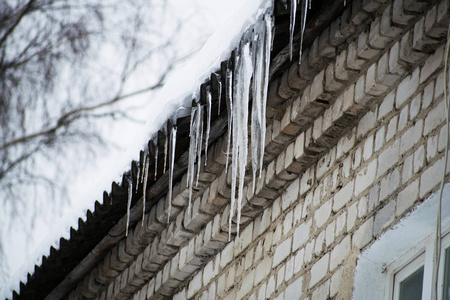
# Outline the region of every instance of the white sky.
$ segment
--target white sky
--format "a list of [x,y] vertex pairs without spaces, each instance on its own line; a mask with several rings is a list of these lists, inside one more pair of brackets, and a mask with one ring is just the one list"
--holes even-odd
[[[186,43],[199,44],[199,36],[212,36],[202,49],[169,77],[163,90],[151,99],[144,97],[138,100],[142,105],[139,118],[147,120],[144,125],[126,121],[104,128],[103,134],[108,138],[120,141],[117,147],[109,148],[108,152],[97,158],[74,177],[67,188],[70,199],[59,201],[57,205],[51,205],[52,201],[44,199],[40,202],[48,212],[38,217],[31,224],[17,224],[20,220],[12,221],[12,225],[9,229],[2,228],[6,221],[1,219],[5,214],[0,213],[0,241],[4,246],[6,262],[11,272],[7,274],[7,282],[0,284],[0,298],[11,297],[10,288],[18,288],[20,280],[25,281],[27,272],[33,273],[35,263],[39,265],[42,255],[48,255],[51,244],[56,247],[60,237],[70,238],[70,226],[77,228],[78,217],[85,219],[87,209],[93,210],[95,201],[102,201],[103,190],[110,191],[112,181],[120,182],[122,173],[130,168],[131,160],[138,159],[139,152],[150,137],[176,108],[181,105],[184,96],[191,94],[205,76],[219,67],[219,63],[226,58],[234,47],[243,30],[254,18],[263,0],[194,0],[186,1],[168,0],[176,9],[173,13],[175,18],[189,15],[186,33],[178,43],[179,47],[188,47]],[[28,218],[32,219],[33,212],[25,206],[21,208],[22,220]],[[8,213],[8,207],[3,211]]]

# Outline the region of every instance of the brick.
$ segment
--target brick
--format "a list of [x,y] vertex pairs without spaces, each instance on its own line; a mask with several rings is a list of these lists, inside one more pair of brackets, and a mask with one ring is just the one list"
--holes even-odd
[[349,182],[337,192],[334,196],[333,207],[333,211],[336,212],[338,211],[351,200],[353,194],[354,184],[354,180],[353,180]]
[[328,271],[328,267],[330,255],[327,252],[323,257],[318,260],[311,268],[310,275],[311,273],[311,278],[310,280],[309,287],[313,287],[316,284],[322,279],[324,278]]
[[289,67],[288,75],[288,79],[287,77],[289,87],[293,89],[301,90],[302,89],[308,84],[308,81],[300,77],[298,72],[299,70],[299,63],[300,62],[296,61]]
[[345,87],[344,83],[339,80],[335,77],[335,67],[334,63],[330,63],[327,67],[325,71],[325,90],[329,92],[337,92],[344,88]]
[[294,281],[287,286],[285,290],[284,297],[284,299],[300,299],[302,289],[303,281],[303,277],[300,277]]
[[355,32],[355,28],[351,21],[352,13],[351,7],[343,11],[343,13],[340,18],[341,20],[341,31],[343,35],[347,38]]
[[356,103],[362,107],[369,107],[372,102],[373,96],[370,95],[366,93],[365,87],[366,77],[364,73],[363,75],[359,77],[355,85],[355,89],[354,100]]
[[[400,78],[400,75],[396,74],[392,74],[389,69],[389,58],[388,56],[389,52],[386,52],[381,56],[376,64],[376,71],[375,80],[378,84],[383,85],[387,87],[393,87],[397,82]],[[387,90],[385,87],[385,91]]]
[[279,245],[276,248],[274,253],[272,267],[275,267],[280,263],[288,256],[290,255],[291,251],[292,238],[288,238]]
[[392,47],[389,52],[389,73],[398,74],[396,75],[401,75],[406,74],[407,70],[403,62],[400,62],[400,42],[396,42]]
[[295,251],[304,245],[309,239],[309,234],[310,236],[312,222],[310,218],[308,221],[303,223],[295,229],[295,230],[293,234],[293,245],[292,250]]
[[366,221],[357,229],[353,235],[352,240],[353,244],[359,249],[361,249],[365,247],[368,243],[372,241],[372,236],[374,220],[373,216]]
[[339,291],[340,290],[341,280],[343,276],[343,268],[341,267],[342,268],[338,268],[334,273],[331,278],[330,287],[330,297],[334,297]]
[[380,26],[380,33],[384,36],[394,38],[398,36],[402,31],[402,28],[392,22],[391,14],[392,10],[392,5],[388,5],[384,10],[381,17]]
[[253,239],[253,222],[248,225],[242,230],[241,231],[240,236],[235,239],[235,249],[234,256],[236,257],[244,251],[252,241]]
[[336,152],[336,158],[338,159],[342,157],[346,154],[353,148],[355,144],[356,134],[356,130],[352,130],[345,135],[341,137],[337,143]]
[[[394,40],[390,37],[387,37],[381,34],[381,18],[377,17],[371,24],[370,26],[369,39],[369,43],[371,47],[379,49],[383,49],[387,47],[387,45],[391,43]],[[374,2],[376,1],[371,1]]]
[[357,46],[357,56],[367,60],[370,60],[376,56],[380,51],[380,50],[372,48],[369,44],[369,32],[363,30],[363,31],[359,33],[358,37]]
[[425,119],[423,131],[423,135],[426,136],[432,131],[443,123],[445,119],[445,103],[446,102],[442,101],[432,109],[428,114]]
[[191,211],[187,210],[185,211],[184,216],[184,220],[183,222],[186,229],[196,232],[200,230],[200,228],[206,224],[212,217],[212,216],[202,212],[200,208],[201,202],[201,197],[197,197],[193,202]]
[[373,234],[374,236],[378,236],[382,230],[389,226],[394,220],[395,216],[395,210],[396,202],[394,201],[390,201],[387,205],[380,209],[375,216],[373,230]]
[[382,95],[389,90],[389,85],[385,85],[378,81],[377,74],[377,64],[372,64],[374,65],[370,66],[366,73],[366,80],[365,84],[366,84],[365,90],[366,88],[366,93],[372,96],[380,96]]
[[427,35],[425,31],[425,16],[422,16],[416,24],[415,23],[414,29],[414,33],[413,37],[412,46],[415,50],[423,52],[431,52],[439,47],[440,43],[439,41]]
[[323,205],[317,209],[314,215],[314,218],[316,226],[319,228],[325,224],[328,220],[330,216],[331,213],[332,203],[331,199],[328,199]]
[[419,120],[413,127],[411,127],[406,131],[402,134],[400,144],[400,154],[403,154],[418,143],[420,138],[422,137],[423,120]]
[[292,107],[290,104],[286,109],[285,113],[281,121],[280,127],[281,125],[281,130],[284,134],[291,135],[295,135],[300,131],[301,127],[293,122],[291,122],[291,113]]
[[412,97],[412,96],[416,91],[419,85],[419,76],[420,70],[416,69],[412,74],[404,79],[399,85],[397,89],[396,96],[396,108],[399,109],[408,99]]
[[392,20],[394,23],[406,26],[414,17],[414,16],[409,14],[404,10],[403,5],[404,0],[394,0],[392,6]]
[[400,173],[398,168],[396,169],[395,169],[389,174],[381,180],[380,186],[379,199],[380,202],[384,201],[385,199],[389,199],[388,196],[394,193],[397,188],[399,187],[400,183]]
[[286,236],[291,229],[292,227],[293,212],[291,209],[291,211],[287,213],[283,222],[283,235],[285,235]]
[[374,182],[377,169],[377,160],[373,160],[364,168],[356,175],[354,192],[355,196],[359,195],[362,192]]
[[322,284],[315,290],[314,291],[312,295],[312,299],[329,299],[330,281],[331,280],[327,280],[326,282]]
[[254,284],[257,285],[262,281],[267,278],[270,273],[272,264],[272,260],[270,256],[266,256],[262,261],[257,264],[256,265],[256,270],[254,280]]
[[412,120],[417,116],[420,111],[420,108],[422,100],[422,96],[421,94],[417,94],[413,99],[410,104],[410,119]]
[[202,270],[199,271],[191,280],[189,283],[188,289],[187,292],[187,297],[190,298],[194,296],[202,287]]
[[280,290],[282,285],[284,281],[285,269],[285,265],[283,265],[278,269],[277,273],[276,288],[278,290]]
[[406,211],[413,207],[413,204],[418,200],[419,186],[419,179],[416,179],[416,180],[407,185],[405,189],[404,189],[399,193],[397,197],[396,216],[400,216],[401,215]]
[[320,256],[320,254],[324,251],[325,247],[324,248],[325,240],[325,230],[322,230],[317,236],[315,240],[314,253],[316,256]]
[[375,108],[370,111],[367,112],[358,123],[357,132],[357,139],[358,139],[365,135],[373,128],[374,128],[377,121],[377,109]]
[[255,276],[255,270],[253,270],[243,277],[241,286],[240,287],[237,293],[236,298],[237,299],[241,299],[250,292],[253,288],[253,284]]
[[278,95],[285,99],[289,99],[293,96],[298,93],[298,90],[294,89],[293,89],[290,87],[288,78],[289,72],[287,71],[282,74],[279,88],[278,89]]
[[[389,122],[387,127],[386,136],[386,142],[387,142],[393,137],[394,137],[397,131],[397,128],[398,116],[394,116]],[[383,129],[384,131],[384,126]]]
[[399,58],[406,63],[411,65],[414,66],[419,64],[426,58],[426,54],[422,52],[415,51],[413,47],[413,39],[414,33],[408,31],[402,38],[400,41],[400,45]]
[[222,268],[226,267],[228,263],[229,263],[233,260],[234,254],[234,243],[232,240],[222,251],[221,253],[220,266]]
[[355,225],[357,218],[358,213],[357,206],[357,204],[359,203],[355,202],[348,208],[347,221],[347,231],[350,232],[353,228]]
[[340,24],[341,20],[340,18],[337,18],[331,23],[330,28],[329,43],[334,46],[337,46],[343,43],[344,42],[346,38],[342,35],[340,28]]
[[[420,181],[419,196],[422,199],[431,191],[437,187],[441,180],[444,166],[444,162],[443,158],[441,158],[432,165],[427,168],[421,175]],[[447,170],[449,170],[448,167]]]
[[337,54],[335,65],[335,70],[334,75],[337,79],[342,81],[344,82],[348,81],[353,78],[356,74],[356,71],[348,69],[347,66],[347,50],[343,50],[338,56]]
[[[398,161],[399,155],[399,140],[397,140],[382,152],[380,154],[378,160],[378,169],[376,175],[377,178],[384,174],[387,170],[394,166],[395,166]],[[357,186],[358,185],[358,181],[356,185]]]
[[348,45],[347,54],[347,67],[355,71],[357,71],[361,70],[366,63],[366,61],[358,56],[358,49],[357,41],[356,41],[354,42],[353,42]]

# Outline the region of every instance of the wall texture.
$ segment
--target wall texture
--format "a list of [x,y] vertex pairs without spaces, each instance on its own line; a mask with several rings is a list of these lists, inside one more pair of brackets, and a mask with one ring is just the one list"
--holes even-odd
[[226,136],[209,148],[207,165],[202,169],[191,212],[187,211],[188,191],[185,177],[175,187],[170,216],[166,197],[162,199],[146,215],[144,227],[139,224],[107,254],[105,258],[70,295],[69,299],[84,297],[102,299],[161,299],[168,296],[177,299],[351,299],[356,264],[360,253],[438,188],[441,178],[446,137],[443,87],[444,45],[450,10],[450,2],[446,0],[434,3],[411,0],[378,1],[354,0],[344,11],[304,52],[301,63],[294,62],[270,84],[265,163],[264,170],[252,190],[253,182],[249,172],[242,212],[240,236],[236,237],[236,224],[232,225],[231,240],[228,230],[230,179],[225,169],[226,153]]

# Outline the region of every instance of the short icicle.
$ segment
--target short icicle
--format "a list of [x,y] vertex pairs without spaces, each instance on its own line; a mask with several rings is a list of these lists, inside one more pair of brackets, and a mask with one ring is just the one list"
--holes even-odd
[[132,179],[131,181],[128,177],[127,182],[128,180],[128,192],[127,209],[127,213],[126,230],[126,236],[128,236],[129,226],[130,216],[130,212],[132,197],[133,188],[132,187]]
[[148,179],[149,165],[149,159],[150,161],[148,154],[145,154],[145,163],[144,167],[143,184],[143,196],[142,221],[141,226],[145,225],[144,224],[145,211],[146,197],[147,183]]
[[168,127],[167,120],[163,127],[164,129],[164,161],[163,174],[165,174],[167,166],[168,146],[168,141],[169,139],[168,134],[169,136],[167,125]]
[[137,193],[138,191],[139,183],[141,179],[140,180],[141,166],[139,162],[137,164],[138,168],[137,172],[136,181],[135,192]]
[[221,106],[222,94],[222,85],[221,81],[218,81],[218,115],[220,115],[221,109],[220,111]]
[[153,139],[153,142],[155,146],[155,154],[154,158],[155,162],[154,175],[154,179],[156,182],[157,176],[158,157],[159,152],[158,145],[158,134],[157,132]]

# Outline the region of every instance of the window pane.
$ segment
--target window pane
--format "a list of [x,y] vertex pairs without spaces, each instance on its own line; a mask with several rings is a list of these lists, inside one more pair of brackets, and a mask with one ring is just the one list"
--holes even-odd
[[400,283],[400,295],[399,300],[421,300],[422,294],[423,276],[424,268],[422,267],[416,271]]
[[445,252],[445,260],[444,275],[443,294],[443,300],[450,300],[450,248],[447,248]]

